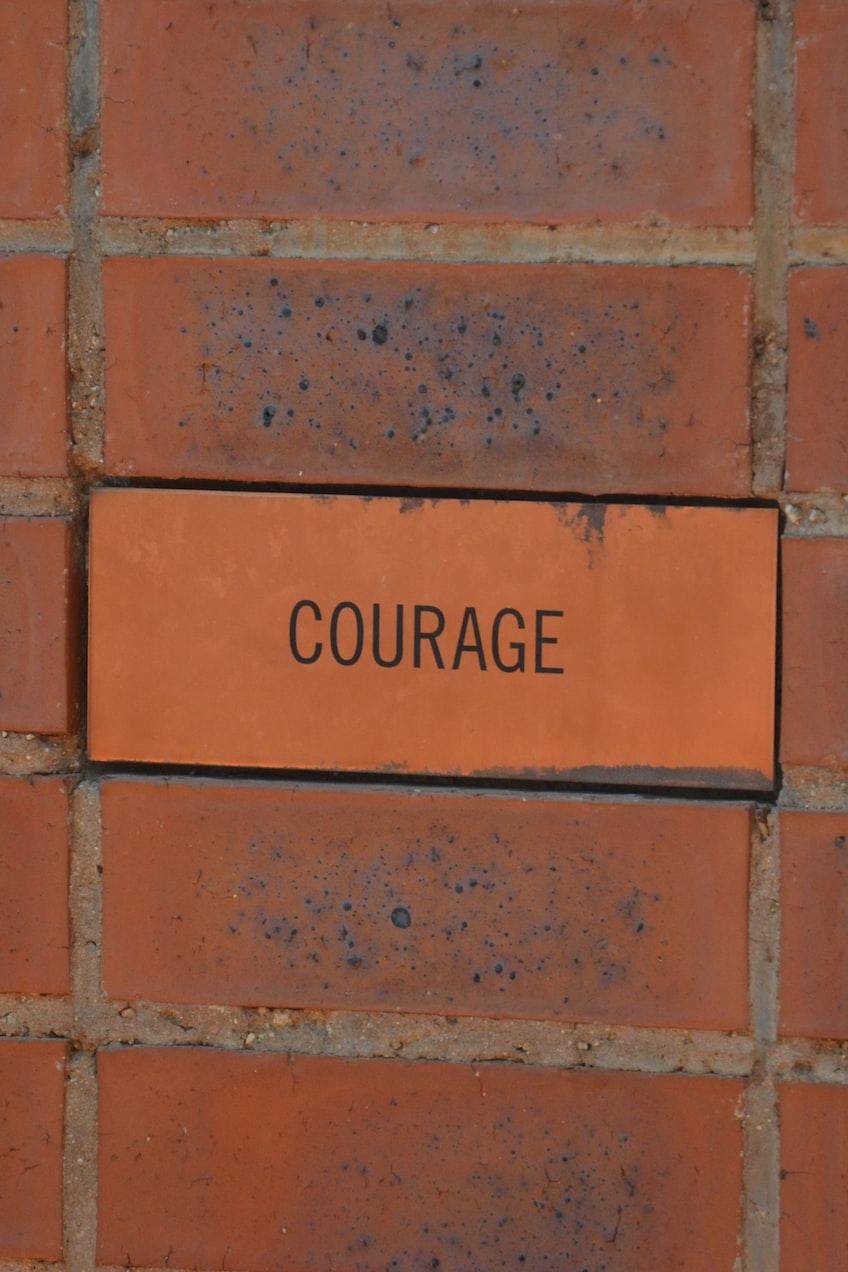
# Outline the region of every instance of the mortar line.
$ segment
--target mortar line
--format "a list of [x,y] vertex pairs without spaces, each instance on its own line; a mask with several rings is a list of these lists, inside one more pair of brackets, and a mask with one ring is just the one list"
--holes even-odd
[[43,254],[63,256],[69,252],[73,242],[71,228],[68,220],[59,218],[39,220],[33,219],[10,219],[0,218],[0,254],[6,255],[29,254]]
[[556,263],[660,265],[683,264],[750,267],[754,260],[753,236],[749,229],[626,224],[610,226],[518,223],[448,223],[362,222],[319,219],[266,222],[258,220],[197,221],[162,218],[123,218],[106,216],[100,219],[98,230],[100,246],[106,256],[186,256],[240,258],[256,257],[324,262],[336,260],[371,260],[404,264],[431,263],[551,264]]
[[66,1272],[86,1272],[94,1266],[96,1238],[97,1087],[95,1055],[85,1040],[88,1020],[100,997],[100,807],[98,785],[82,781],[72,793],[71,808],[69,909],[71,925],[71,1036],[73,1040],[69,1063],[65,1118],[64,1179],[64,1219]]
[[775,0],[759,7],[754,84],[754,205],[753,348],[751,396],[751,420],[753,443],[753,489],[756,494],[777,493],[782,488],[785,464],[788,355],[788,304],[789,246],[794,140],[793,120],[794,102],[793,26],[794,0]]
[[752,1070],[745,1089],[743,1123],[743,1266],[746,1272],[779,1272],[779,1141],[775,1087],[770,1060],[778,1029],[780,911],[779,904],[779,820],[776,808],[761,806],[753,811],[749,893],[749,976],[750,1020],[754,1046]]
[[97,232],[100,180],[100,0],[70,0],[69,105],[71,153],[71,223],[73,242],[69,262],[68,291],[68,353],[72,457],[81,487],[102,469],[103,431],[103,374],[104,366],[101,262]]
[[[100,0],[69,0],[68,101],[71,176],[70,209],[72,247],[68,263],[67,319],[70,450],[78,497],[75,510],[81,586],[84,582],[87,485],[102,468],[103,432],[103,341],[101,266],[96,233],[100,178]],[[66,1272],[90,1272],[96,1261],[97,1205],[97,1084],[95,1055],[80,1042],[85,1032],[85,1020],[99,992],[100,967],[99,788],[83,780],[74,790],[71,803],[70,880],[72,1047],[68,1063],[63,1164],[64,1250]],[[81,712],[80,754],[84,763],[85,707]],[[84,633],[82,602],[86,591],[82,585],[79,623]],[[80,640],[80,665],[84,668],[84,651]]]

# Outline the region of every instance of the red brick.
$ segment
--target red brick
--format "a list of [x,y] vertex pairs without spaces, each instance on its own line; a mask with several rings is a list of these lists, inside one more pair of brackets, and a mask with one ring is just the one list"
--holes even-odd
[[746,1027],[746,907],[749,812],[743,807],[688,806],[198,783],[122,781],[107,781],[102,790],[104,838],[104,985],[113,998],[491,1015],[724,1029]]
[[67,7],[65,0],[26,0],[25,4],[4,0],[0,4],[0,123],[6,142],[3,160],[3,178],[0,184],[0,217],[52,217],[63,212],[67,191],[66,77]]
[[735,270],[543,265],[517,266],[289,262],[142,258],[107,261],[108,404],[107,467],[121,475],[560,490],[746,496],[752,487],[748,410],[749,280]]
[[817,540],[787,539],[783,541],[783,676],[781,753],[784,763],[844,770],[848,765],[848,682],[844,673],[848,662],[848,540],[822,538]]
[[547,0],[516,6],[509,0],[456,0],[448,5],[352,0],[342,8],[333,0],[280,3],[246,0],[210,7],[199,0],[108,0],[105,5],[104,112],[104,208],[113,214],[213,217],[427,218],[554,221],[637,220],[654,215],[690,223],[747,224],[751,214],[750,133],[753,8],[748,0],[715,0],[707,7],[679,0],[648,6],[589,0],[574,6]]
[[68,874],[68,795],[65,780],[52,778],[21,779],[0,777],[0,992],[61,994],[69,990],[69,928],[67,902]]
[[62,519],[0,517],[0,729],[51,734],[66,732],[71,722],[73,709],[72,668],[73,644],[68,610],[72,601],[70,524]]
[[0,1257],[57,1261],[62,1258],[62,1165],[65,1044],[54,1042],[0,1040],[0,1215]]
[[848,1037],[848,944],[844,938],[848,923],[848,813],[817,813],[785,811],[781,815],[781,854],[782,888],[780,1012],[781,1030],[783,1034],[837,1038]]
[[796,80],[795,216],[798,221],[812,223],[843,223],[848,217],[848,71],[845,51],[848,46],[848,11],[843,0],[798,0],[795,23],[796,43]]
[[798,1083],[782,1086],[780,1098],[782,1155],[781,1188],[781,1272],[829,1272],[844,1268],[848,1239],[848,1089]]
[[0,257],[0,410],[3,422],[0,432],[0,475],[59,476],[66,472],[66,375],[64,346],[66,273],[64,261],[52,257],[12,256]]
[[741,1135],[735,1112],[742,1085],[734,1081],[630,1074],[575,1073],[551,1069],[233,1054],[214,1050],[134,1050],[100,1053],[100,1261],[105,1263],[219,1269],[233,1266],[259,1272],[285,1267],[305,1272],[334,1267],[350,1272],[381,1272],[385,1269],[607,1268],[611,1272],[683,1267],[692,1272],[731,1268],[737,1249]]
[[790,360],[786,487],[794,491],[848,491],[848,428],[845,423],[848,392],[848,270],[828,268],[799,271],[790,277]]

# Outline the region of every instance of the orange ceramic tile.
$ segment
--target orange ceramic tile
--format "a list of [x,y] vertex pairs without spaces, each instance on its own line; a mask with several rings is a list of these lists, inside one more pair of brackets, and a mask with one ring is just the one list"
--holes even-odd
[[108,260],[105,267],[107,339],[107,469],[120,475],[550,490],[728,496],[750,496],[749,357],[749,279],[735,270],[549,265],[442,265],[399,263],[140,258]]
[[743,807],[618,803],[502,796],[164,781],[110,780],[102,786],[104,881],[103,978],[112,998],[550,1018],[657,1026],[744,1029],[747,1019],[747,891],[750,812]]
[[790,275],[790,337],[789,420],[785,485],[787,489],[801,492],[848,491],[848,270],[823,268],[798,271]]
[[640,221],[651,215],[694,224],[747,225],[751,214],[751,93],[754,11],[748,0],[713,0],[709,7],[673,0],[650,6],[591,0],[565,5],[559,0],[456,0],[444,6],[415,0],[392,7],[376,0],[237,1],[209,8],[205,0],[106,0],[104,7],[104,209],[111,214],[210,217],[338,217],[347,219]]
[[617,1073],[579,1073],[525,1066],[444,1064],[237,1054],[203,1049],[131,1050],[100,1053],[100,1224],[98,1262],[113,1265],[222,1269],[375,1272],[428,1269],[607,1268],[611,1272],[645,1272],[682,1265],[690,1272],[730,1268],[737,1253],[742,1141],[737,1109],[743,1086],[732,1080]]
[[780,1092],[781,1158],[781,1272],[831,1272],[843,1268],[848,1247],[848,1089],[799,1083],[785,1084]]
[[784,810],[781,814],[780,848],[782,881],[780,1012],[782,1034],[837,1038],[848,1038],[848,946],[844,935],[848,922],[848,813],[805,812]]
[[846,77],[844,52],[848,38],[848,9],[842,0],[798,0],[795,17],[796,81],[795,214],[797,221],[812,223],[839,223],[848,220],[848,133],[848,81]]
[[781,755],[786,764],[819,766],[843,772],[848,766],[848,680],[845,673],[848,662],[848,539],[794,539],[784,539],[782,549],[783,601]]
[[65,1071],[65,1044],[58,1042],[1,1040],[0,1045],[0,1229],[0,1258],[55,1261],[62,1258],[62,1186],[63,1114]]
[[74,604],[70,523],[63,518],[0,517],[0,729],[49,734],[64,733],[72,726],[75,703],[75,685],[78,672],[75,661]]
[[6,142],[0,186],[0,216],[13,218],[52,217],[64,212],[67,199],[67,167],[68,145],[66,109],[67,5],[64,0],[0,0],[0,122]]
[[60,778],[32,778],[0,777],[0,993],[63,994],[69,989],[68,852],[68,799],[66,782]]
[[223,493],[102,489],[93,496],[90,574],[90,746],[93,759],[113,760],[711,785],[762,788],[772,782],[776,516],[771,510]]

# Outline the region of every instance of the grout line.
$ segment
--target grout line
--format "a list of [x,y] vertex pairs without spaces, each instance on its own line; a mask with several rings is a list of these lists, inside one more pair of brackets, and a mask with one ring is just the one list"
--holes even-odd
[[769,1058],[777,1036],[778,1020],[780,919],[779,828],[776,811],[762,807],[755,810],[752,825],[749,903],[749,984],[751,1023],[754,1041],[754,1062],[743,1100],[743,1243],[745,1272],[777,1272],[779,1264],[779,1138],[776,1091]]
[[97,1216],[97,1091],[96,1060],[89,1045],[84,1042],[88,1021],[100,998],[100,810],[99,787],[84,781],[72,793],[70,831],[70,886],[72,1023],[73,1050],[70,1057],[65,1118],[64,1192],[65,1198],[65,1252],[67,1272],[86,1272],[94,1266]]
[[37,253],[42,254],[65,255],[70,251],[73,241],[72,232],[68,221],[63,219],[28,220],[18,219],[0,219],[0,254],[24,254]]
[[4,730],[0,734],[0,776],[33,776],[74,772],[81,764],[75,738],[66,736],[57,737],[18,733]]
[[103,342],[102,270],[97,237],[100,177],[100,0],[70,0],[69,105],[71,140],[71,218],[73,246],[69,261],[68,294],[68,351],[72,452],[79,480],[83,484],[98,474],[102,466],[104,353]]
[[53,478],[41,477],[29,478],[0,476],[0,516],[59,516],[72,514],[76,507],[77,499],[73,481],[66,478]]
[[788,357],[788,288],[790,213],[792,196],[794,80],[793,39],[794,0],[776,0],[764,10],[761,6],[757,32],[754,101],[754,139],[755,262],[753,280],[753,345],[751,418],[753,442],[753,490],[757,495],[778,492],[783,484],[785,454]]
[[848,228],[831,226],[803,226],[795,228],[792,236],[791,263],[794,268],[824,266],[840,266],[848,264]]
[[779,803],[781,808],[815,811],[848,811],[848,771],[836,772],[832,770],[810,766],[784,765],[782,769],[783,782]]
[[64,1269],[68,1272],[91,1272],[95,1265],[97,1213],[96,1177],[97,1163],[97,1085],[95,1056],[75,1049],[69,1057],[66,1088],[63,1178]]
[[162,219],[104,218],[99,222],[99,238],[104,255],[161,255],[231,257],[255,256],[307,260],[364,260],[408,262],[529,264],[534,263],[638,264],[649,265],[699,264],[750,267],[754,258],[752,233],[748,230],[687,228],[668,224],[611,226],[460,223],[368,223],[314,219],[280,222],[243,219],[214,222],[190,222]]

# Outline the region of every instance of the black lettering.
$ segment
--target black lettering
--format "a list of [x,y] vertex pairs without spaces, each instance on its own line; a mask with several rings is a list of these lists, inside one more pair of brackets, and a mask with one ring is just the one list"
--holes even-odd
[[[438,637],[443,633],[445,625],[444,613],[438,607],[425,605],[415,605],[414,610],[414,628],[413,633],[414,665],[416,669],[421,667],[421,646],[424,641],[429,641],[436,667],[444,670],[444,662],[437,643]],[[436,616],[436,625],[433,631],[424,631],[421,620],[425,614]]]
[[520,612],[513,608],[503,608],[495,615],[492,628],[492,656],[495,664],[503,673],[525,672],[525,645],[523,641],[515,641],[510,643],[508,647],[516,653],[515,661],[508,664],[502,660],[500,646],[500,629],[503,619],[508,616],[513,617],[519,630],[523,631],[525,627],[525,622]]
[[381,607],[379,603],[373,603],[373,618],[372,645],[374,661],[379,667],[392,668],[398,665],[402,659],[403,649],[403,624],[404,606],[400,604],[396,605],[396,622],[395,651],[391,659],[383,659],[380,650],[380,639]]
[[[358,661],[362,653],[364,641],[364,626],[362,614],[359,608],[354,602],[344,601],[337,604],[331,616],[330,627],[330,642],[332,654],[337,663],[343,666],[351,666]],[[346,609],[354,615],[356,630],[356,641],[353,654],[349,657],[343,657],[340,651],[338,641],[338,628],[341,615]]]
[[[476,653],[480,670],[486,671],[487,669],[480,630],[475,608],[466,606],[461,624],[452,666],[453,671],[459,668],[462,656],[466,653]],[[467,642],[466,637],[469,626],[473,629],[474,640],[470,643]]]
[[564,617],[564,611],[537,610],[535,618],[535,672],[539,674],[564,674],[564,669],[560,667],[547,667],[543,665],[543,645],[558,644],[558,637],[547,636],[543,635],[543,626],[545,618],[556,617]]
[[323,646],[321,641],[316,641],[313,652],[309,655],[303,655],[300,651],[297,639],[297,623],[301,610],[309,609],[317,621],[321,620],[322,616],[320,608],[313,600],[300,600],[293,607],[290,618],[289,632],[290,646],[292,655],[298,663],[306,665],[316,663],[321,655]]

